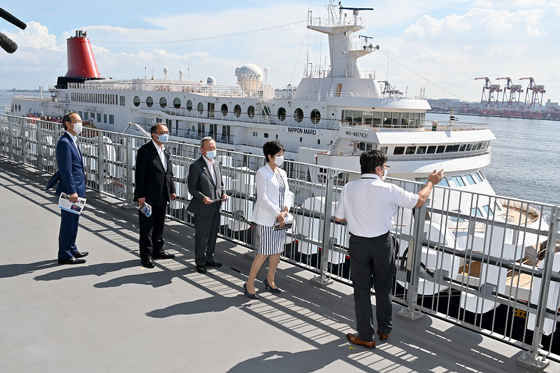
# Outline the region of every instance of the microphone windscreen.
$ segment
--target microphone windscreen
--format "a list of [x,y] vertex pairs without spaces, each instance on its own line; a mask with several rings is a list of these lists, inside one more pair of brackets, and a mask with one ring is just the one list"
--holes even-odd
[[0,33],[0,47],[2,47],[6,52],[10,53],[10,54],[15,52],[16,51],[18,47],[16,43],[3,33]]

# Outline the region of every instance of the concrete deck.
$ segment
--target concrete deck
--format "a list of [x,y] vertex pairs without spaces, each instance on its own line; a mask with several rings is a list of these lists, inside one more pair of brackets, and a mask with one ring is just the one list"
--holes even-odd
[[[286,292],[279,296],[265,292],[262,283],[258,284],[261,300],[248,300],[241,292],[252,262],[244,256],[247,249],[226,241],[219,241],[216,259],[225,265],[202,276],[195,271],[193,228],[174,222],[168,222],[165,234],[167,250],[178,255],[174,260],[157,261],[155,269],[146,269],[140,266],[137,241],[138,237],[136,210],[119,209],[117,200],[88,198],[88,205],[82,217],[78,238],[79,250],[90,252],[86,265],[70,266],[56,264],[57,242],[60,219],[53,192],[42,191],[48,176],[0,158],[0,223],[2,230],[0,269],[0,372],[268,372],[351,372],[366,371],[389,372],[526,372],[515,361],[522,354],[519,349],[429,316],[412,323],[395,316],[390,341],[380,342],[375,350],[351,346],[344,336],[355,328],[352,291],[348,285],[336,283],[324,289],[318,289],[309,284],[312,273],[281,262],[276,281]],[[545,372],[560,372],[560,364],[552,362]],[[264,269],[258,278],[264,279]]]

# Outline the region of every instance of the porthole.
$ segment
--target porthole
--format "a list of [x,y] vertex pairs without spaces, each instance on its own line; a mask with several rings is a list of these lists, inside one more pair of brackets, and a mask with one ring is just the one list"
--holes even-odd
[[161,97],[159,101],[160,106],[163,108],[165,108],[167,105],[167,101],[165,97]]
[[235,105],[234,110],[234,114],[236,117],[240,117],[241,113],[241,107],[239,105]]
[[203,113],[204,109],[204,105],[201,103],[199,103],[197,107],[198,113],[201,114]]
[[221,112],[223,116],[227,116],[228,112],[228,106],[225,104],[224,103],[221,107]]
[[173,102],[174,108],[178,108],[177,109],[181,107],[181,100],[179,98],[175,98]]
[[277,113],[279,121],[284,121],[286,118],[286,109],[282,107],[280,107]]
[[153,98],[150,96],[148,96],[146,100],[146,104],[148,107],[152,107],[153,105]]
[[303,113],[302,109],[298,108],[294,111],[294,118],[298,124],[299,123],[303,120]]
[[138,107],[140,105],[140,101],[141,102],[139,97],[137,96],[135,96],[133,100],[133,102],[134,106]]
[[250,118],[254,118],[255,114],[255,107],[251,105],[251,106],[248,107],[247,113],[249,117]]
[[188,100],[186,106],[187,110],[190,111],[192,110],[193,106],[193,104],[191,100]]
[[311,120],[313,124],[315,124],[319,123],[321,118],[321,114],[320,114],[319,110],[315,109],[313,109],[311,113]]

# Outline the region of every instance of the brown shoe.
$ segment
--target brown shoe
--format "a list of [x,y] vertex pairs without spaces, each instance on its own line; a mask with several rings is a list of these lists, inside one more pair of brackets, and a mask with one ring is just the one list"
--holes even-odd
[[379,335],[379,339],[382,341],[387,340],[389,338],[390,334],[381,334],[378,330],[377,333]]
[[366,342],[368,341],[363,341],[358,334],[356,334],[348,333],[346,336],[349,341],[354,344],[366,347],[367,348],[375,348],[376,343],[374,342],[376,341]]

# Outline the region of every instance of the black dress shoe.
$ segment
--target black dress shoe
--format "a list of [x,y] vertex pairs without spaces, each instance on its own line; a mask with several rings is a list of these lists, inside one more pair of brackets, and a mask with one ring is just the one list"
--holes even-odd
[[205,267],[205,266],[196,265],[196,270],[198,273],[202,273],[203,274],[207,272],[206,268]]
[[73,253],[73,256],[76,258],[80,258],[88,256],[89,252],[85,252],[85,251],[83,252],[79,252]]
[[222,267],[222,263],[217,262],[213,261],[211,262],[206,262],[206,266],[213,267]]
[[150,268],[154,268],[155,266],[151,258],[148,258],[144,260],[141,260],[141,264],[143,267]]
[[60,260],[59,258],[58,263],[60,264],[81,264],[86,262],[86,260],[84,259],[78,259],[73,257],[70,259],[64,260]]
[[153,259],[170,259],[175,258],[175,254],[171,254],[164,251],[163,251],[158,254],[154,254],[153,257]]

